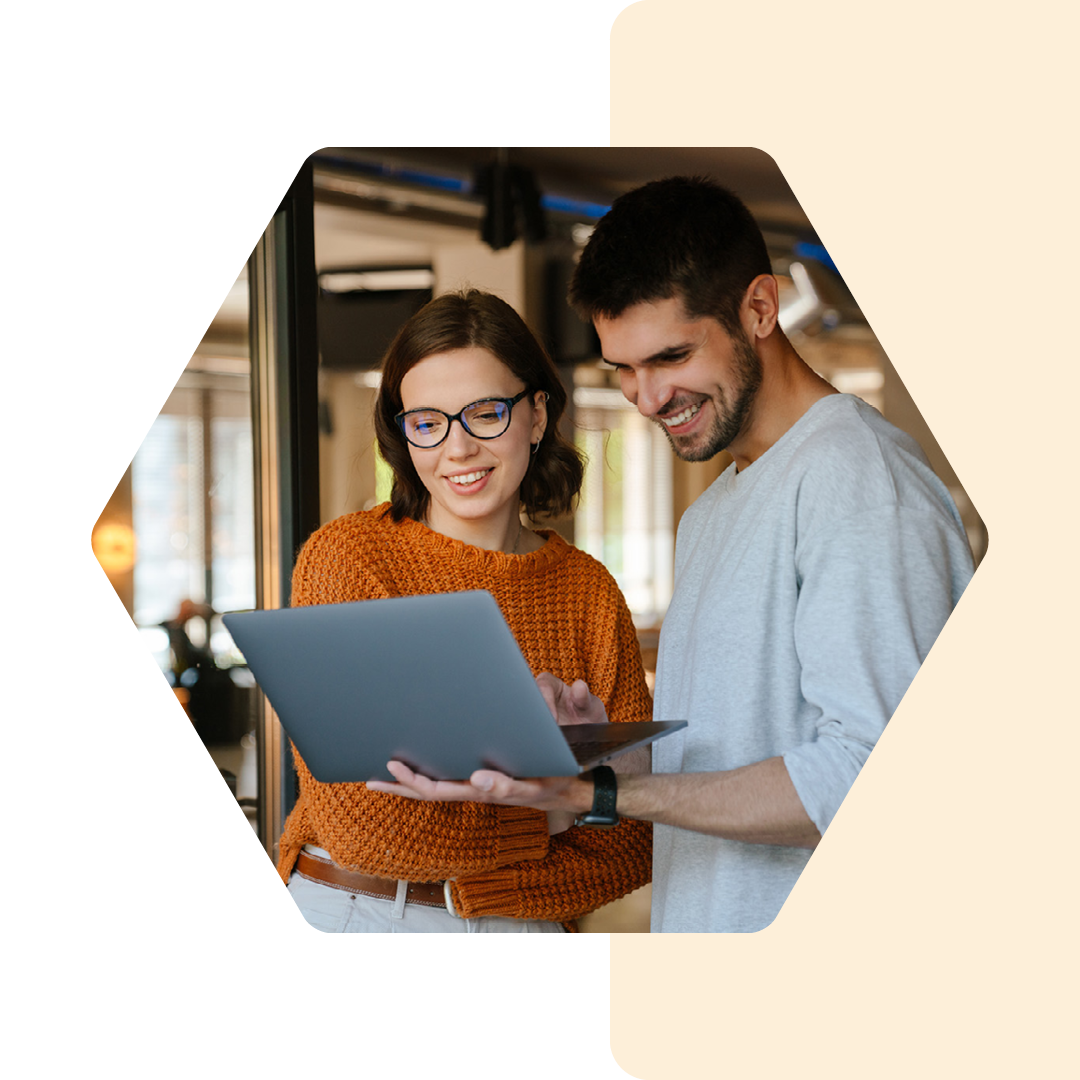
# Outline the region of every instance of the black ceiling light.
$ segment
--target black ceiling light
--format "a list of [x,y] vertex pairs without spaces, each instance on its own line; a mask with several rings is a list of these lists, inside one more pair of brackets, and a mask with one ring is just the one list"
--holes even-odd
[[500,150],[495,162],[478,168],[474,190],[485,202],[485,213],[481,228],[481,238],[494,250],[501,250],[511,245],[519,237],[519,227],[527,242],[534,243],[543,240],[546,235],[546,225],[539,187],[531,170],[508,163],[506,150]]

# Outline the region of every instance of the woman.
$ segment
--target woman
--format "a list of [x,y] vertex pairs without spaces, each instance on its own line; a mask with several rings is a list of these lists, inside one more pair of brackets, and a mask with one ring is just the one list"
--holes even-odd
[[[314,533],[297,558],[291,602],[300,605],[486,588],[494,595],[534,673],[549,671],[568,684],[584,678],[614,721],[650,719],[651,706],[629,611],[613,579],[597,561],[566,544],[554,531],[526,529],[521,516],[568,513],[582,481],[579,453],[556,431],[567,397],[553,363],[512,308],[495,296],[477,291],[439,296],[407,322],[388,349],[374,415],[379,448],[394,473],[391,501],[372,510],[343,516]],[[353,932],[563,932],[578,918],[650,880],[651,826],[626,820],[610,831],[574,828],[570,819],[524,808],[406,800],[355,784],[318,784],[296,754],[300,792],[281,839],[279,871],[308,921],[322,930]]]

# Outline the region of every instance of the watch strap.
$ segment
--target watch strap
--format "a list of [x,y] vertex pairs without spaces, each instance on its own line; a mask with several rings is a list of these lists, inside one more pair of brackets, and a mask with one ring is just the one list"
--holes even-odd
[[598,765],[591,770],[594,787],[593,803],[591,810],[576,819],[576,824],[580,826],[608,828],[614,827],[620,820],[616,809],[617,801],[617,787],[616,774],[610,766]]

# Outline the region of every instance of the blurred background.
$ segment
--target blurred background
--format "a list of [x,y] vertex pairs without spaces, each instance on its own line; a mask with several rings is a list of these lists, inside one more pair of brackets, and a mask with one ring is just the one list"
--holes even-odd
[[[658,634],[671,592],[675,530],[682,512],[729,463],[727,455],[696,465],[675,459],[663,434],[624,400],[611,373],[600,367],[596,335],[569,310],[564,300],[577,255],[615,196],[648,180],[679,174],[709,174],[741,195],[763,228],[781,288],[781,324],[804,359],[839,389],[862,397],[919,442],[960,507],[977,563],[986,551],[986,529],[791,190],[769,156],[752,148],[326,148],[305,162],[94,527],[93,550],[191,722],[271,857],[296,793],[286,739],[220,620],[225,611],[286,605],[293,556],[308,534],[327,520],[386,500],[390,476],[375,447],[371,414],[381,355],[399,325],[435,294],[469,285],[495,291],[517,309],[553,355],[572,398],[565,428],[589,459],[582,497],[572,517],[545,523],[604,562],[619,582],[634,615],[647,672],[653,671]],[[583,931],[647,931],[648,888],[585,919]]]

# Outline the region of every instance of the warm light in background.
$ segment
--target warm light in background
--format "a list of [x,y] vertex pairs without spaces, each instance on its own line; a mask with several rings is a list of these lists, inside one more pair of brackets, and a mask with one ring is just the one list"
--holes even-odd
[[94,554],[106,574],[118,574],[128,572],[133,568],[135,560],[135,536],[131,527],[122,523],[113,522],[100,524],[92,533],[92,546]]

